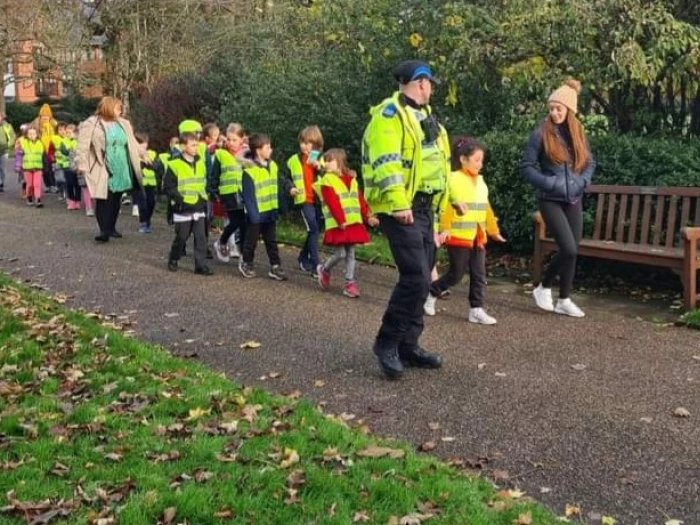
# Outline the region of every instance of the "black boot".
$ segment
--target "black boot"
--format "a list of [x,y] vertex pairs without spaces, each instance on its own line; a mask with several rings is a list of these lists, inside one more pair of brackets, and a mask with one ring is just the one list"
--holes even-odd
[[178,261],[176,260],[172,260],[172,259],[168,261],[168,270],[172,272],[176,272],[178,269]]
[[404,365],[411,367],[416,367],[437,369],[442,367],[442,359],[441,354],[429,352],[422,348],[418,347],[413,347],[415,348],[405,349],[406,348],[399,349],[399,358]]
[[399,379],[403,373],[404,368],[399,358],[398,352],[396,348],[388,345],[383,345],[377,340],[373,346],[373,350],[378,359],[380,368],[387,378],[393,380]]

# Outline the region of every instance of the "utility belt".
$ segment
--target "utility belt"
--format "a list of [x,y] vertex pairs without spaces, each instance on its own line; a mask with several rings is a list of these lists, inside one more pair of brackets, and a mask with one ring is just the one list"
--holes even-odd
[[435,197],[435,194],[431,194],[422,192],[416,192],[413,199],[412,205],[412,209],[417,210],[428,209],[432,209],[433,198]]

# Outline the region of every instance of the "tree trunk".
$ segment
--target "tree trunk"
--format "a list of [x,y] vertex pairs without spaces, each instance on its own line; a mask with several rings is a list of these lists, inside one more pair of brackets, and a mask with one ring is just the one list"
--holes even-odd
[[5,86],[5,75],[7,72],[7,60],[0,60],[0,113],[5,116],[6,110],[6,106],[4,94]]
[[690,126],[689,133],[696,136],[700,136],[700,89],[696,89],[695,96],[692,105],[692,116]]

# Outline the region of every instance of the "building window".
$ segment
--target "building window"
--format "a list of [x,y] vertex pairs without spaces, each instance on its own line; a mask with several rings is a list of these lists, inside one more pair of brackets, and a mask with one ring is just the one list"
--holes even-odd
[[59,97],[59,87],[57,79],[50,76],[43,77],[43,76],[37,79],[35,83],[36,89],[36,97]]

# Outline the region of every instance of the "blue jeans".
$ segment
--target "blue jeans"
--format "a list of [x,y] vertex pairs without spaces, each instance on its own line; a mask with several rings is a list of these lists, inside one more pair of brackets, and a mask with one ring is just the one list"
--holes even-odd
[[138,206],[139,212],[139,221],[142,225],[151,226],[151,220],[155,209],[156,201],[156,187],[152,186],[144,186],[143,192],[140,191],[134,192],[134,203]]
[[299,263],[304,265],[306,269],[311,270],[315,269],[320,262],[318,245],[320,230],[320,219],[317,208],[314,204],[305,203],[302,208],[302,217],[305,223],[307,231],[307,236],[303,247],[298,258]]

